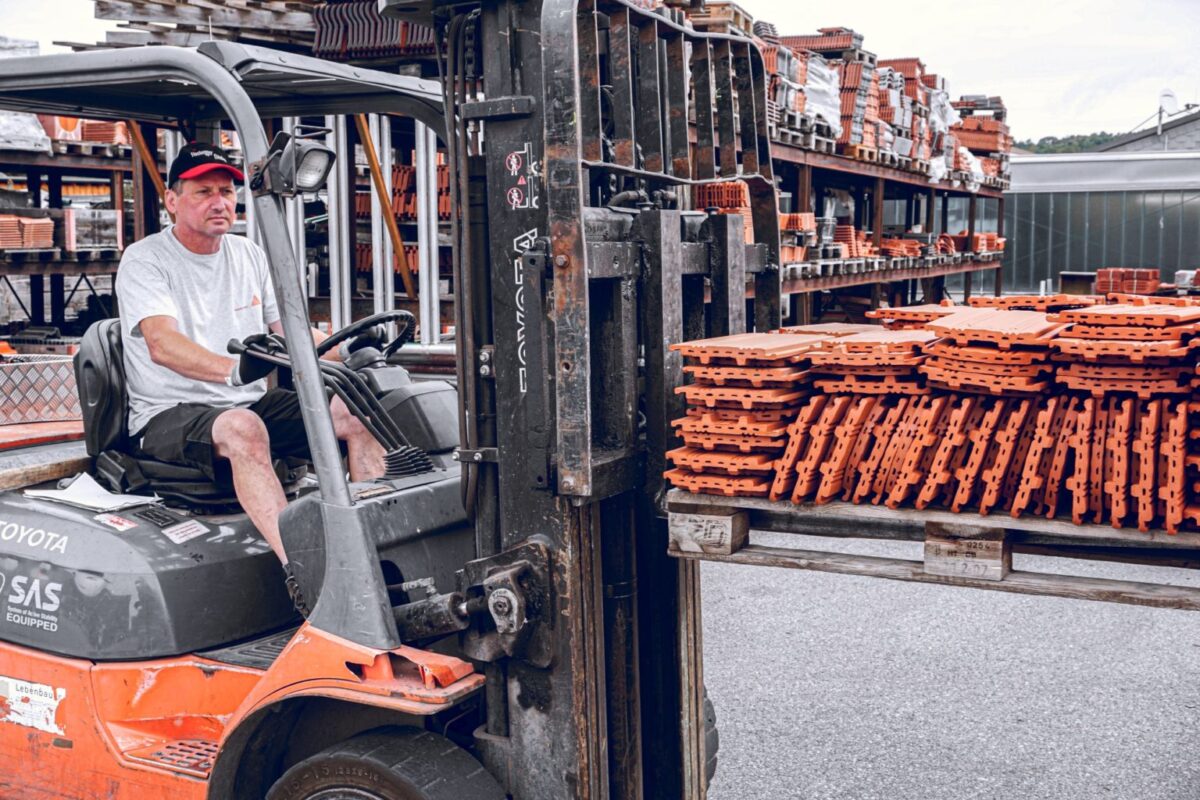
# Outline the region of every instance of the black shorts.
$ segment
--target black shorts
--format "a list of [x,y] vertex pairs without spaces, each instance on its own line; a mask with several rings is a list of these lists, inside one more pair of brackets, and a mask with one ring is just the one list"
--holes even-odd
[[[158,461],[192,467],[200,470],[212,481],[223,486],[233,486],[229,460],[216,456],[212,440],[212,428],[217,416],[231,409],[196,403],[184,403],[157,414],[142,430],[137,456]],[[296,392],[273,387],[247,408],[262,418],[268,432],[272,454],[276,457],[293,457],[309,459],[309,447]]]

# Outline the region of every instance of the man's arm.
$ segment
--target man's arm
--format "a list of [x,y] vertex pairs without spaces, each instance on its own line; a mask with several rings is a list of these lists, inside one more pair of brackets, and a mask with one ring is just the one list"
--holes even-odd
[[169,316],[156,315],[141,320],[138,327],[147,345],[152,362],[191,379],[223,384],[231,374],[238,360],[217,354],[200,345],[179,331],[176,319]]
[[[325,340],[329,338],[329,334],[323,332],[316,328],[310,328],[314,346],[318,346]],[[338,348],[335,348],[321,356],[322,360],[337,361],[342,361]],[[281,321],[276,321],[268,325],[270,332],[283,336],[284,334],[283,327]]]

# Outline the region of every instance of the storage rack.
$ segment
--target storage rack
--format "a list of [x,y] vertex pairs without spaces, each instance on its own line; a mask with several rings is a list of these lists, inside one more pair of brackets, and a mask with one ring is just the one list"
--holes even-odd
[[[980,187],[975,193],[947,182],[932,183],[923,175],[837,154],[805,149],[775,140],[771,145],[776,174],[780,177],[781,189],[792,192],[794,210],[814,210],[822,216],[826,190],[834,188],[848,189],[855,198],[855,228],[871,230],[873,243],[878,248],[884,235],[884,199],[902,201],[907,228],[920,221],[926,232],[947,232],[950,198],[967,198],[967,237],[972,240],[979,224],[979,198],[994,199],[998,204],[998,235],[1003,235],[1003,193],[995,188]],[[945,276],[963,274],[965,296],[971,296],[973,275],[978,272],[994,272],[994,294],[1002,294],[1001,252],[908,259],[883,269],[831,275],[794,277],[788,265],[783,265],[783,292],[792,296],[865,285],[873,286],[872,305],[877,307],[887,286],[890,305],[904,305],[914,286],[908,282],[920,281],[927,299],[941,298]],[[810,321],[811,303],[794,302],[791,321],[799,323]]]
[[[54,141],[52,153],[11,150],[0,151],[0,171],[24,176],[35,208],[59,209],[63,207],[63,184],[75,178],[99,178],[109,183],[109,202],[113,209],[123,209],[125,204],[125,180],[134,180],[136,194],[141,195],[140,160],[129,146],[99,143]],[[32,325],[61,325],[65,324],[67,303],[83,282],[93,291],[89,278],[98,275],[115,275],[122,252],[116,248],[70,251],[58,247],[35,250],[0,250],[0,276],[7,285],[0,290],[12,290],[7,278],[26,275],[30,282],[30,305],[24,310]],[[42,205],[40,188],[44,182],[48,189],[46,204]],[[79,276],[69,292],[65,282],[68,276]],[[46,282],[49,278],[49,316],[46,307]]]

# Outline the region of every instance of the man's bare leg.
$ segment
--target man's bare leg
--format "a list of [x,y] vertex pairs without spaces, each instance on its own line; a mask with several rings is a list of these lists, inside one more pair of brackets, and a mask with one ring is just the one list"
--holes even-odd
[[354,481],[366,481],[382,476],[386,469],[384,461],[385,450],[360,421],[351,414],[341,399],[335,397],[330,405],[336,438],[347,443],[350,478]]
[[286,503],[286,497],[272,464],[268,432],[261,418],[248,409],[231,409],[220,414],[213,424],[212,437],[216,455],[228,459],[231,465],[235,492],[241,506],[284,565],[288,563],[280,538],[278,518]]

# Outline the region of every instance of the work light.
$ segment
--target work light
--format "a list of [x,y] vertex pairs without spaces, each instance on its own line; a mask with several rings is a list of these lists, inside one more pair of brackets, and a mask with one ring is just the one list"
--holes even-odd
[[334,151],[314,141],[306,141],[293,139],[282,159],[285,166],[289,163],[289,151],[294,172],[290,182],[298,192],[314,192],[323,186],[335,160]]
[[277,133],[265,157],[251,165],[252,178],[249,185],[256,196],[268,193],[290,198],[298,194],[314,192],[324,186],[336,158],[334,151],[310,137],[327,131],[318,128],[316,133],[290,135],[285,132]]

